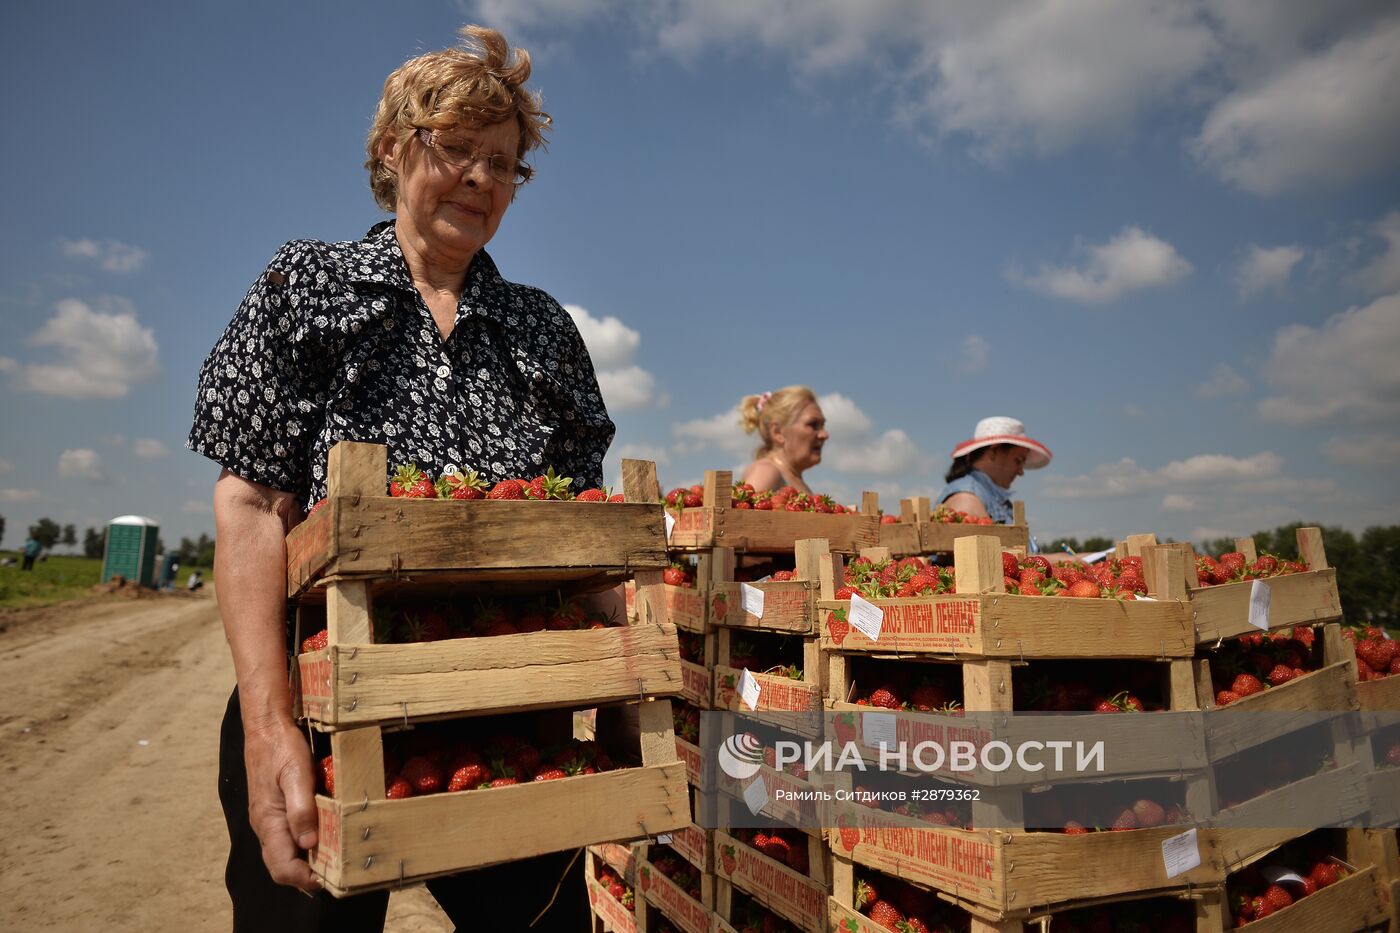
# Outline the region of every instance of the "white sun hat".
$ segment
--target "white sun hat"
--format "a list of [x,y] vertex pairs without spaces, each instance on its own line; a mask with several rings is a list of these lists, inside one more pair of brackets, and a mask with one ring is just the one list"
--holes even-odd
[[1029,451],[1025,465],[1026,469],[1039,469],[1049,464],[1053,455],[1045,445],[1027,436],[1022,421],[1001,415],[985,418],[978,422],[972,439],[960,443],[951,454],[954,459],[983,448],[1006,443],[1022,446]]

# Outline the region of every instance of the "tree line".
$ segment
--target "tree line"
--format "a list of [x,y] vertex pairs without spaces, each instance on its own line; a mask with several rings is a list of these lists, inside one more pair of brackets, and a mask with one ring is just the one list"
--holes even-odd
[[[48,517],[44,517],[28,527],[28,536],[38,542],[47,551],[60,545],[73,547],[78,545],[76,526],[71,524],[61,526]],[[178,548],[170,552],[182,566],[212,567],[216,542],[210,535],[201,533],[197,539],[182,537]],[[105,548],[105,529],[87,528],[82,536],[82,552],[85,557],[102,558]],[[167,553],[165,542],[157,537],[157,553]],[[0,515],[0,541],[4,541],[5,519]]]

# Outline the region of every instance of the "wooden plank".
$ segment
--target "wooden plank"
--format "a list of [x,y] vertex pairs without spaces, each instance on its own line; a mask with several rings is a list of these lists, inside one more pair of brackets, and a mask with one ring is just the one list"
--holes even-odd
[[652,461],[628,459],[622,459],[623,496],[626,502],[653,504],[662,502],[662,496],[656,473],[656,464]]
[[1257,560],[1258,555],[1256,545],[1252,536],[1248,537],[1240,537],[1235,539],[1235,550],[1243,554],[1247,563],[1252,563]]
[[[299,595],[308,579],[328,574],[398,575],[422,571],[532,569],[568,570],[573,568],[624,571],[664,568],[667,564],[662,510],[660,505],[509,501],[453,501],[342,497],[332,501],[334,525],[324,551],[309,540],[289,551],[288,585],[291,596]],[[303,564],[328,551],[327,565],[311,573]]]
[[1377,868],[1370,866],[1306,897],[1268,917],[1251,922],[1248,926],[1252,933],[1334,933],[1338,931],[1359,931],[1387,923],[1385,911],[1380,901],[1377,882]]
[[892,555],[899,557],[917,556],[924,553],[921,538],[919,525],[905,522],[883,523],[878,526],[878,546],[888,549]]
[[315,677],[305,670],[303,702],[309,712],[328,706],[316,724],[322,728],[342,728],[368,724],[434,718],[454,714],[474,714],[600,704],[681,692],[682,676],[674,625],[642,625],[594,630],[543,632],[406,644],[335,646],[326,649],[333,683],[328,704]]
[[353,802],[383,800],[385,796],[385,781],[382,736],[381,730],[375,726],[341,732],[332,736],[331,745],[337,797],[340,801]]
[[1296,530],[1296,537],[1300,559],[1311,571],[1326,570],[1329,566],[1327,562],[1321,529],[1316,527],[1303,527]]
[[371,598],[369,584],[361,580],[333,581],[328,585],[326,607],[328,643],[333,645],[348,644],[367,644],[373,642],[373,627]]
[[[1369,805],[1367,775],[1357,763],[1313,775],[1219,812],[1208,823],[1209,828],[1203,831],[1217,839],[1223,856],[1234,870],[1250,863],[1284,842],[1308,832],[1317,825],[1338,826],[1347,824],[1367,812]],[[1304,827],[1278,827],[1280,814],[1308,811],[1312,816]]]
[[703,900],[695,900],[648,861],[643,861],[638,870],[640,894],[647,902],[655,907],[685,933],[708,933],[711,925],[711,911]]
[[588,894],[595,922],[595,931],[604,930],[610,933],[639,933],[635,912],[626,910],[599,882],[593,874],[589,873],[586,879]]
[[957,538],[954,543],[955,583],[958,594],[963,596],[990,593],[1005,593],[1005,586],[1000,543],[995,537],[984,535]]
[[325,879],[328,889],[339,893],[358,892],[523,858],[614,840],[632,839],[682,828],[690,822],[682,765],[676,763],[507,787],[338,806],[339,874]]
[[[669,701],[650,699],[640,703],[638,711],[641,755],[643,763],[648,766],[669,764],[678,761],[674,737],[671,705]],[[661,832],[665,830],[656,829],[652,832]]]
[[703,499],[704,507],[708,509],[725,510],[730,508],[732,501],[732,490],[733,484],[732,471],[706,471],[704,475],[703,492]]
[[1027,525],[1025,510],[1025,503],[1021,500],[1013,500],[1013,518],[1012,525],[1023,527]]
[[1362,710],[1373,711],[1400,711],[1400,676],[1389,676],[1382,679],[1357,683],[1356,688],[1359,705]]
[[1125,541],[1125,549],[1128,556],[1142,557],[1144,548],[1150,546],[1154,546],[1158,544],[1155,534],[1135,534],[1133,535],[1128,535]]
[[861,513],[867,515],[874,515],[878,516],[880,514],[879,497],[877,492],[867,491],[863,491],[861,498]]
[[754,553],[787,553],[793,551],[796,541],[808,538],[827,538],[833,551],[856,554],[861,548],[874,545],[879,539],[879,523],[876,517],[857,513],[831,514],[777,511],[703,508],[685,508],[677,517],[670,541],[673,549],[692,550],[723,546]]
[[[1336,585],[1336,570],[1326,569],[1269,578],[1266,582],[1271,591],[1270,628],[1274,629],[1340,620],[1342,611]],[[1191,608],[1195,616],[1197,644],[1209,644],[1224,638],[1260,631],[1249,622],[1249,601],[1253,580],[1198,588],[1191,592]]]
[[327,456],[327,497],[332,498],[344,496],[382,497],[387,495],[388,474],[387,449],[385,445],[348,441],[340,441],[333,446]]
[[1029,542],[1029,530],[1024,524],[1004,525],[977,525],[961,523],[929,522],[919,525],[922,553],[936,554],[953,553],[956,540],[961,538],[975,536],[989,536],[997,539],[1002,549],[1025,548]]
[[1153,598],[1160,600],[1186,600],[1188,596],[1186,581],[1186,562],[1184,554],[1177,548],[1170,546],[1146,546],[1143,551],[1145,581]]
[[1007,660],[967,661],[963,666],[964,698],[964,708],[970,712],[1012,711],[1012,679],[1011,664]]
[[[1270,687],[1262,692],[1235,700],[1226,707],[1211,706],[1203,717],[1207,747],[1214,759],[1255,747],[1273,739],[1323,722],[1327,711],[1335,712],[1338,718],[1357,709],[1357,700],[1348,664],[1338,662],[1281,685]],[[1250,716],[1249,713],[1307,713],[1296,722],[1285,716]]]

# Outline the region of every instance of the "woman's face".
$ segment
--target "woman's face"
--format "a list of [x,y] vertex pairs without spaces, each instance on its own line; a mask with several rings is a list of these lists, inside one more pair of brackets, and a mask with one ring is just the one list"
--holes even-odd
[[416,136],[403,145],[389,139],[382,154],[386,165],[398,172],[397,221],[423,240],[428,254],[437,261],[466,267],[477,252],[492,239],[512,199],[515,186],[495,180],[488,171],[487,158],[500,153],[515,158],[518,146],[518,127],[513,119],[484,127],[441,131],[436,138],[454,146],[479,151],[482,158],[464,168],[446,163]]
[[820,463],[822,448],[829,436],[825,428],[825,418],[819,406],[814,402],[809,402],[788,425],[776,432],[775,445],[780,454],[792,469],[801,472]]
[[975,465],[998,485],[1005,489],[1009,489],[1016,478],[1024,474],[1024,465],[1028,457],[1028,450],[1018,445],[1006,445],[989,448],[985,456]]

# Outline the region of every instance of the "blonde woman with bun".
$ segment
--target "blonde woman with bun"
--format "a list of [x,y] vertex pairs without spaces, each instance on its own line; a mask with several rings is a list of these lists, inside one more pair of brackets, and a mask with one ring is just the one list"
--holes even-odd
[[742,472],[741,481],[749,484],[758,492],[773,491],[788,485],[808,495],[812,492],[803,479],[804,472],[820,463],[823,445],[829,438],[824,415],[811,389],[805,386],[789,386],[778,390],[744,397],[740,405],[741,423],[746,433],[757,433],[761,442],[755,453],[755,460]]

